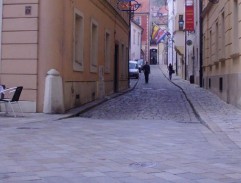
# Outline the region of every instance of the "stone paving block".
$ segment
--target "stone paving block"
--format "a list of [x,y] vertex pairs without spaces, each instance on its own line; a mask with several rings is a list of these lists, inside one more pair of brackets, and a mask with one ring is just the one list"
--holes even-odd
[[73,183],[96,183],[101,182],[122,183],[126,182],[165,183],[198,183],[202,182],[209,183],[216,181],[222,183],[232,183],[239,182],[241,172],[240,141],[239,134],[241,130],[240,115],[236,108],[226,104],[209,92],[177,77],[173,77],[173,82],[180,85],[205,123],[200,122],[192,108],[187,101],[182,90],[166,79],[161,73],[158,67],[153,66],[149,85],[145,85],[141,77],[135,89],[130,92],[110,100],[93,109],[81,117],[67,118],[56,121],[56,116],[32,115],[17,119],[9,118],[5,120],[0,115],[0,134],[1,138],[0,147],[0,182],[23,183],[29,182],[44,183],[64,182]]
[[220,181],[219,180],[209,179],[203,179],[196,181],[199,183],[220,183]]
[[175,182],[179,180],[179,181],[184,180],[181,176],[174,174],[166,172],[162,172],[158,173],[155,173],[154,175],[163,179],[169,181]]

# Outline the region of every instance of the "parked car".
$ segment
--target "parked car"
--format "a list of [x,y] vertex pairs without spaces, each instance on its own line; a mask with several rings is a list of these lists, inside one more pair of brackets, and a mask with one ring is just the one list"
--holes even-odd
[[142,66],[144,65],[144,60],[142,59],[138,59],[140,60],[137,60],[139,72],[140,74],[142,70]]
[[129,61],[129,76],[130,78],[134,78],[138,79],[139,78],[139,74],[138,63],[137,61]]

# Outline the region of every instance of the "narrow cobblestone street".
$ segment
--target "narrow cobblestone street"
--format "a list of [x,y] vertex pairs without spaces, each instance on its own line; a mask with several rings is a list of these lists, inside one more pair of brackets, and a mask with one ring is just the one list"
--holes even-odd
[[[0,139],[0,183],[7,183],[141,183],[241,183],[241,177],[240,119],[241,111],[225,103],[207,91],[177,77],[171,82],[166,78],[165,68],[160,69],[158,65],[151,67],[150,83],[144,84],[143,74],[134,89],[118,97],[113,98],[76,117],[68,118],[60,115],[56,120],[53,115],[27,115],[23,118],[13,118],[1,117]],[[138,80],[131,80],[131,86],[135,85]]]
[[241,183],[241,0],[0,0],[1,21],[0,48],[0,183]]
[[[146,119],[169,120],[173,120],[181,122],[197,122],[194,114],[182,91],[161,74],[161,69],[157,66],[152,66],[149,83],[147,85],[144,80],[144,75],[142,72],[140,79],[137,84],[134,90],[128,93],[117,98],[115,98],[92,110],[82,115],[84,117],[88,117],[98,119],[118,119],[135,120]],[[136,82],[135,79],[132,83]]]

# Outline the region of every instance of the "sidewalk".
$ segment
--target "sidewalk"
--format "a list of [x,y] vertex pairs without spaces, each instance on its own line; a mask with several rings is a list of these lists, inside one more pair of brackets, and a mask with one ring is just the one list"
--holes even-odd
[[85,111],[98,105],[99,105],[108,100],[119,96],[128,92],[135,88],[136,84],[137,84],[138,80],[131,80],[130,84],[130,88],[127,89],[127,90],[117,93],[115,93],[110,96],[104,97],[106,98],[101,99],[91,102],[88,103],[79,107],[72,109],[68,111],[64,114],[54,114],[34,113],[24,113],[24,117],[20,116],[21,114],[16,113],[17,115],[16,119],[10,112],[10,114],[6,116],[5,112],[0,112],[0,127],[3,126],[10,125],[12,126],[18,124],[22,124],[35,122],[50,121],[55,121],[59,120],[76,116]]
[[[200,88],[197,84],[190,84],[189,81],[184,80],[174,74],[171,82],[181,89],[184,93],[187,99],[195,112],[197,116],[203,124],[207,126],[212,132],[220,136],[225,134],[227,137],[239,147],[241,148],[241,110],[231,105],[224,102],[220,98],[204,88]],[[168,78],[168,75],[166,67],[160,67],[164,75]]]
[[[210,129],[214,133],[221,136],[219,137],[225,136],[229,137],[231,143],[235,143],[239,147],[241,148],[241,111],[235,107],[226,103],[220,99],[215,95],[207,90],[199,87],[199,86],[194,84],[190,84],[189,81],[184,80],[177,76],[173,75],[173,78],[171,82],[181,89],[185,95],[191,106],[195,112],[200,121]],[[64,114],[54,114],[32,113],[24,113],[24,117],[19,117],[15,118],[13,117],[6,117],[4,113],[0,113],[0,126],[8,126],[21,125],[27,123],[46,121],[53,121],[71,117],[75,116],[81,113],[114,97],[116,97],[125,93],[132,90],[135,86],[138,80],[132,80],[130,84],[130,88],[125,91],[120,93],[114,94],[103,99],[92,102],[77,108],[71,110]],[[164,75],[168,78],[167,67],[160,67]]]

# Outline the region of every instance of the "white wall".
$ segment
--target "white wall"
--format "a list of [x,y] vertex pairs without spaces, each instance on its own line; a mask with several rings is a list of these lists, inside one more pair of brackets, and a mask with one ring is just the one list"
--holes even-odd
[[141,40],[142,28],[133,22],[131,22],[131,40],[130,53],[129,57],[130,55],[130,60],[134,60],[142,58],[141,57]]
[[174,20],[175,22],[174,11],[173,0],[169,0],[167,1],[168,5],[168,11],[169,9],[168,16],[168,31],[169,31],[171,35],[169,40],[168,41],[168,64],[171,63],[175,64],[175,60],[174,55],[175,54],[174,47],[173,37],[174,27]]

